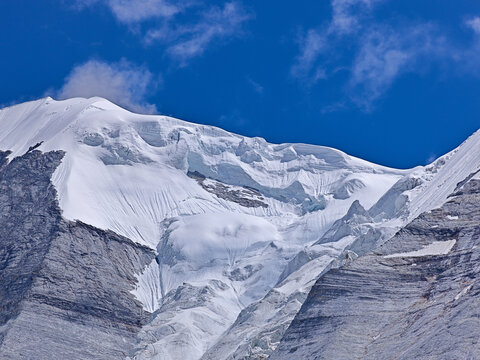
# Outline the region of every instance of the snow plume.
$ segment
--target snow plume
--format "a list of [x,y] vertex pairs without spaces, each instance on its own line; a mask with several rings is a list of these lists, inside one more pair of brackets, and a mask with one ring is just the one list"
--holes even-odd
[[150,90],[158,85],[159,80],[155,80],[151,72],[144,67],[139,67],[125,60],[115,63],[111,63],[95,60],[91,60],[75,67],[66,78],[63,86],[56,93],[56,97],[63,99],[74,97],[89,97],[98,96],[103,97],[124,107],[135,112],[148,113],[153,113],[157,112],[156,106],[147,102],[146,97]]

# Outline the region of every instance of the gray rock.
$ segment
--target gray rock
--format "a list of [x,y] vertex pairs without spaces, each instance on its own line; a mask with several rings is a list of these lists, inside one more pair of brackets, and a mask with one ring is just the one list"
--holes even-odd
[[103,144],[104,143],[104,139],[102,135],[97,133],[89,133],[91,134],[87,134],[83,139],[83,141],[86,145],[93,146],[99,146]]
[[63,219],[57,201],[55,189],[49,179],[63,158],[63,152],[51,152],[43,154],[35,150],[7,162],[8,153],[0,152],[0,359],[118,359],[126,356],[134,346],[135,336],[148,315],[130,292],[135,288],[136,277],[154,258],[154,252],[110,231],[104,231],[80,222],[73,222]]
[[[305,302],[270,359],[480,359],[480,346],[478,334],[480,330],[480,206],[480,181],[472,179],[459,188],[442,207],[423,214],[416,219],[379,248],[338,269],[331,270],[318,280]],[[456,240],[455,245],[447,254],[424,253],[416,256],[412,253],[434,243]]]
[[408,197],[405,193],[406,191],[414,189],[422,184],[422,179],[412,176],[407,176],[402,178],[387,191],[369,211],[371,217],[379,221],[382,219],[391,219],[397,217],[404,217],[408,216],[404,212],[406,209],[404,205],[408,202]]
[[240,204],[241,206],[248,207],[259,207],[268,208],[268,204],[265,203],[262,194],[256,189],[244,186],[241,190],[233,189],[228,185],[218,181],[212,180],[211,183],[205,183],[206,177],[196,171],[192,172],[188,172],[187,175],[196,180],[199,185],[205,190],[215,195],[219,198]]

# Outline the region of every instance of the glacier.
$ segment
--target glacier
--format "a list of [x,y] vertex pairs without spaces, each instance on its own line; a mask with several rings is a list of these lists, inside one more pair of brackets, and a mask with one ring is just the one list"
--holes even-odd
[[63,217],[116,233],[152,250],[156,258],[136,273],[136,286],[131,292],[151,316],[138,333],[136,346],[128,356],[132,359],[238,359],[265,358],[275,349],[317,279],[330,269],[340,267],[382,244],[418,215],[443,205],[458,184],[480,168],[480,133],[475,133],[460,146],[429,165],[408,169],[392,169],[359,159],[332,148],[303,144],[271,144],[261,138],[250,138],[230,133],[215,127],[195,124],[165,116],[133,114],[102,98],[75,98],[61,101],[46,98],[0,109],[0,150],[11,150],[10,160],[27,152],[33,147],[43,152],[62,150],[65,155],[51,178]]

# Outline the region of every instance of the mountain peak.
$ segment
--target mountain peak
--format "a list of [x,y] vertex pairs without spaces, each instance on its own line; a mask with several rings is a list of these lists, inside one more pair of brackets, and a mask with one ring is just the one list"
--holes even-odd
[[[121,289],[134,295],[146,311],[154,313],[151,323],[145,328],[139,349],[161,348],[167,360],[181,347],[189,350],[189,359],[197,359],[213,350],[225,331],[229,331],[229,345],[238,349],[238,357],[245,357],[254,344],[268,344],[257,351],[266,356],[272,350],[266,338],[281,336],[317,277],[329,268],[353,260],[352,251],[366,252],[406,224],[410,217],[443,203],[456,184],[479,167],[478,136],[473,136],[459,148],[439,159],[431,166],[405,170],[391,169],[359,159],[332,148],[305,144],[271,144],[261,138],[252,138],[230,133],[217,127],[195,124],[165,116],[133,114],[102,98],[57,100],[47,98],[3,109],[0,113],[0,150],[10,150],[9,160],[21,156],[34,147],[42,152],[61,151],[64,156],[49,180],[55,189],[59,207],[66,223],[79,221],[102,232],[115,233],[130,244],[136,243],[156,254],[156,258],[135,273],[135,288]],[[165,336],[159,336],[158,328],[178,329]],[[241,321],[245,316],[254,320],[251,326]]]

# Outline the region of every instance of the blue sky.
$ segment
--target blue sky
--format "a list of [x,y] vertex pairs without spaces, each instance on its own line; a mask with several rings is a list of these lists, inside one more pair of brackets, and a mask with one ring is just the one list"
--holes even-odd
[[215,125],[247,136],[261,136],[272,142],[302,142],[336,147],[350,154],[389,166],[405,168],[424,164],[452,149],[480,127],[480,2],[468,0],[346,0],[291,1],[113,0],[5,0],[0,2],[0,104],[7,105],[49,95],[58,99],[75,96],[103,96],[133,111],[165,114],[195,122]]

